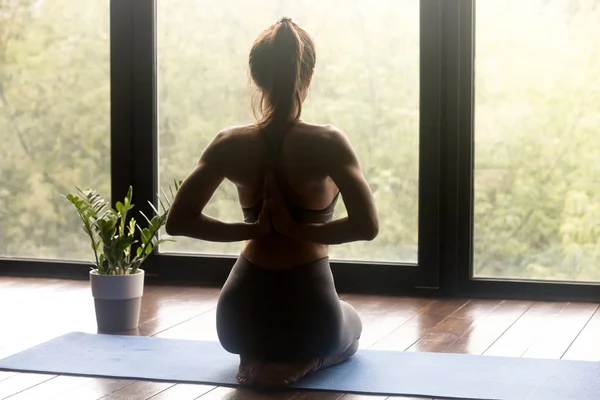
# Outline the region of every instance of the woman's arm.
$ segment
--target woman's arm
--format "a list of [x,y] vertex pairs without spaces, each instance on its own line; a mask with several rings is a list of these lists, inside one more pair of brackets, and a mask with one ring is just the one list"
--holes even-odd
[[273,178],[269,180],[271,200],[271,218],[276,229],[286,236],[299,240],[316,243],[331,245],[363,240],[369,241],[374,239],[377,235],[379,230],[378,219],[371,190],[361,170],[357,157],[347,136],[333,127],[326,135],[325,143],[320,147],[324,153],[315,156],[324,163],[325,169],[338,187],[341,193],[349,216],[323,224],[297,224],[289,215],[282,196]]
[[218,187],[224,179],[220,166],[221,160],[229,160],[227,138],[224,133],[219,133],[207,147],[203,153],[196,167],[183,182],[177,192],[168,214],[166,224],[167,233],[174,236],[182,236],[214,242],[231,242],[248,240],[266,235],[271,229],[267,207],[266,201],[257,223],[232,223],[224,222],[203,214],[204,208]]

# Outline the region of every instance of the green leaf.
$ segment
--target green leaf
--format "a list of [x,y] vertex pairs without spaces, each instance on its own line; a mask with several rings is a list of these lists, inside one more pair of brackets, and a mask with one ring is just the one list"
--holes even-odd
[[106,263],[105,256],[102,254],[100,254],[99,258],[98,271],[99,273],[104,274],[106,273],[105,266],[105,261]]
[[135,232],[136,224],[136,222],[134,218],[131,218],[129,221],[128,232],[128,236],[134,236]]
[[147,228],[143,228],[140,233],[141,235],[142,243],[145,244],[149,242],[152,236],[150,230]]
[[123,253],[124,251],[130,247],[134,240],[134,238],[130,236],[119,236],[117,240],[116,241],[115,250],[117,254]]

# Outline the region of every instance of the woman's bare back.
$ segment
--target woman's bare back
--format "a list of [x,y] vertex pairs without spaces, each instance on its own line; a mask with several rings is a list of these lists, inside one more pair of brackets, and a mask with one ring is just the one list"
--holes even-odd
[[[180,186],[170,209],[166,224],[167,234],[218,242],[247,241],[242,254],[248,261],[266,268],[288,268],[308,263],[328,256],[328,245],[346,243],[359,240],[371,240],[378,234],[378,222],[372,194],[347,135],[332,125],[313,125],[298,121],[288,132],[273,132],[273,139],[280,133],[283,140],[277,152],[270,151],[262,132],[256,126],[246,126],[226,128],[218,134],[204,150],[196,167]],[[242,222],[224,222],[206,215],[203,210],[215,191],[226,178],[238,188],[240,208],[254,208],[256,218]],[[348,216],[331,220],[334,201],[341,193]],[[270,172],[276,158],[276,180]],[[303,218],[294,218],[291,211],[299,211]]]
[[[230,161],[224,165],[223,175],[230,181],[235,184],[238,191],[240,207],[248,209],[262,203],[265,175],[274,161],[284,180],[285,194],[286,201],[291,205],[307,211],[323,210],[332,205],[339,193],[337,186],[318,162],[319,146],[323,144],[319,139],[328,132],[329,127],[298,122],[288,132],[275,132],[283,137],[269,138],[254,125],[250,125],[230,128],[225,133],[228,137],[225,151]],[[274,231],[266,236],[248,241],[242,253],[249,261],[267,268],[287,268],[307,263],[328,256],[328,246],[291,239]],[[270,150],[267,143],[274,140],[282,140],[281,147],[274,151]]]

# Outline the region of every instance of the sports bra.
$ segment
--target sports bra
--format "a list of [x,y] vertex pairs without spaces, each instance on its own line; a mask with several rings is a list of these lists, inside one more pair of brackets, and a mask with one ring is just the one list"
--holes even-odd
[[[338,192],[330,204],[326,208],[318,210],[304,208],[294,205],[288,203],[288,209],[292,218],[299,223],[323,223],[330,222],[333,218],[334,211],[339,197],[340,192]],[[283,134],[278,135],[274,140],[264,132],[260,133],[265,140],[271,160],[271,164],[274,168],[276,178],[281,186],[288,192],[293,190],[284,178],[278,173],[277,168],[285,135],[286,130]],[[248,223],[253,223],[257,221],[259,217],[263,202],[262,199],[250,207],[242,207],[244,221]]]
[[[340,193],[338,192],[329,206],[320,210],[307,209],[297,206],[288,204],[288,208],[291,216],[297,223],[316,223],[314,224],[330,222],[333,218],[336,204]],[[242,207],[245,222],[249,223],[253,223],[258,220],[262,206],[262,198],[258,203],[251,207],[246,208]]]

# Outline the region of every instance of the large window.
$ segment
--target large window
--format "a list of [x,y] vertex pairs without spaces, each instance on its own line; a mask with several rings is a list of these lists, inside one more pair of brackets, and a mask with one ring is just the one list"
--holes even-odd
[[95,188],[108,198],[110,194],[110,133],[109,4],[108,0],[47,0],[43,1],[23,0],[0,0],[0,257],[88,260],[91,255],[89,240],[82,233],[79,219],[61,195],[75,190],[75,186]]
[[[309,97],[305,104],[303,119],[315,123],[332,123],[347,132],[357,151],[367,178],[373,189],[380,217],[380,234],[376,241],[332,248],[332,258],[416,263],[418,246],[419,132],[419,1],[316,0],[254,1],[225,0],[202,3],[201,8],[195,0],[158,1],[159,129],[159,183],[164,187],[175,178],[184,178],[194,166],[202,150],[217,132],[228,125],[253,122],[247,62],[250,46],[259,33],[282,16],[290,16],[311,34],[316,43],[317,63]],[[235,186],[225,183],[204,211],[212,216],[231,221],[239,221],[242,217]],[[238,254],[242,244],[223,244],[179,239],[160,248],[164,252]],[[339,203],[337,217],[344,215],[344,206]]]
[[572,281],[600,281],[600,102],[600,1],[584,1],[504,0],[500,1],[480,1],[476,3],[475,126],[475,192],[474,273],[476,277],[515,278]]
[[[77,216],[61,195],[80,187],[97,189],[104,197],[121,198],[132,184],[136,207],[149,214],[159,192],[175,179],[185,179],[214,135],[227,126],[254,122],[251,106],[253,89],[248,72],[248,54],[257,34],[284,15],[290,17],[311,33],[317,48],[317,65],[302,117],[309,122],[334,124],[347,132],[357,152],[376,201],[381,226],[377,240],[331,247],[331,266],[338,290],[375,293],[454,293],[462,295],[521,295],[597,301],[600,294],[600,127],[600,0],[251,0],[87,0],[0,0],[0,273],[87,275],[91,252]],[[164,280],[175,279],[218,285],[223,284],[243,244],[223,244],[181,238],[161,245],[144,266],[148,274]],[[228,221],[243,220],[235,186],[226,181],[206,207],[206,214]],[[336,218],[346,215],[343,200],[338,203]]]

